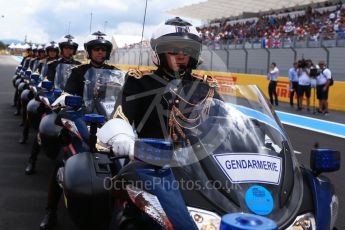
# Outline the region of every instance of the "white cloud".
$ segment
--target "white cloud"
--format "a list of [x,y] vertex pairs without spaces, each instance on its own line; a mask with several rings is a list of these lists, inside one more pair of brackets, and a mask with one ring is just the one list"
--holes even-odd
[[[67,32],[70,24],[70,33],[77,38],[81,43],[90,31],[90,16],[92,11],[92,32],[106,29],[107,34],[116,34],[141,36],[142,23],[145,5],[145,0],[129,0],[125,1],[121,0],[61,0],[57,1],[51,0],[32,0],[28,1],[22,0],[0,0],[0,14],[5,16],[0,21],[0,39],[13,39],[24,40],[25,36],[31,41],[41,43],[46,43],[52,40],[60,40]],[[148,6],[144,37],[148,39],[156,25],[168,18],[173,16],[165,13],[169,9],[175,8],[206,0],[148,0]]]

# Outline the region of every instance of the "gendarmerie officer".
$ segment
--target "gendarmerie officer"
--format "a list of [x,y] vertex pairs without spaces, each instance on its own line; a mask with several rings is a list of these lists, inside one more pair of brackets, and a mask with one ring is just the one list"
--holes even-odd
[[[70,94],[77,95],[82,97],[85,81],[85,75],[96,72],[91,71],[94,69],[117,69],[116,67],[106,64],[105,61],[109,60],[112,47],[112,43],[104,38],[105,34],[99,32],[93,33],[97,38],[89,41],[84,44],[85,51],[87,52],[87,56],[90,61],[88,64],[84,64],[77,66],[73,68],[65,86],[63,95],[58,98],[54,103],[64,103],[65,96]],[[46,209],[46,213],[42,220],[40,224],[40,229],[50,229],[57,224],[57,208],[62,192],[62,190],[58,184],[56,179],[57,171],[63,164],[62,162],[58,162],[55,166],[51,177],[49,183],[48,193],[48,197]],[[88,76],[92,77],[96,78],[96,76]]]

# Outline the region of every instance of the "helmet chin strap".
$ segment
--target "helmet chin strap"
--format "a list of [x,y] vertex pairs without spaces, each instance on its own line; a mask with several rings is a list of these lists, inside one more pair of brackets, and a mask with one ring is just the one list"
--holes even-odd
[[100,62],[91,59],[90,63],[92,63],[90,64],[96,67],[99,67],[103,65],[105,61],[105,58],[103,58],[102,61],[98,61]]
[[164,72],[172,78],[177,79],[183,78],[186,74],[190,72],[188,67],[185,65],[180,65],[178,71],[174,71],[169,68],[165,67],[163,68]]

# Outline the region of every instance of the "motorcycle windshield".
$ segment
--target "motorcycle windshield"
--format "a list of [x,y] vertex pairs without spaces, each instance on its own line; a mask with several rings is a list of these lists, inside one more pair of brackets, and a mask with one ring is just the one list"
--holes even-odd
[[63,90],[68,79],[71,73],[71,69],[75,66],[71,64],[69,64],[59,63],[56,68],[56,71],[54,81],[54,86],[56,89],[60,89]]
[[40,76],[41,80],[43,80],[47,74],[48,67],[48,63],[46,62],[42,65],[41,74],[40,72],[41,75]]
[[[206,87],[202,84],[193,82],[173,81],[165,89],[165,97],[169,97],[170,101],[175,101],[170,108],[168,122],[169,132],[175,146],[172,158],[169,164],[181,186],[180,188],[185,198],[187,206],[202,208],[200,203],[207,204],[204,208],[208,210],[216,210],[220,216],[227,213],[238,212],[252,213],[265,216],[275,221],[279,225],[289,223],[296,214],[301,203],[301,195],[303,190],[301,175],[290,141],[278,118],[257,86],[251,85],[219,85],[215,88]],[[196,193],[208,202],[196,202]],[[151,160],[149,164],[155,164]]]
[[122,87],[124,83],[125,72],[119,70],[91,68],[85,73],[84,77],[85,81],[83,97],[86,109],[86,113],[96,113],[104,116],[109,120],[114,109],[115,103],[117,99]]

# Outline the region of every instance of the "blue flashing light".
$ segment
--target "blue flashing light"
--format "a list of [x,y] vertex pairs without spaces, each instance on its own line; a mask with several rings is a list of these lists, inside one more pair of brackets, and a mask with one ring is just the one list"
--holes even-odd
[[55,97],[56,98],[60,96],[62,94],[62,90],[60,89],[55,89],[54,88],[53,93]]
[[105,121],[105,117],[103,115],[95,114],[86,114],[85,116],[84,114],[83,120],[86,122],[100,123],[104,123]]
[[81,107],[82,105],[82,98],[79,96],[66,96],[65,99],[65,105],[72,107]]
[[37,82],[39,79],[40,75],[36,73],[32,73],[34,74],[31,74],[30,79]]
[[53,82],[49,81],[42,81],[41,87],[47,90],[51,90],[53,86]]
[[223,216],[221,221],[220,230],[278,230],[278,227],[276,223],[270,219],[269,219],[265,217],[252,214],[242,213],[233,213],[231,214],[227,214]]
[[331,172],[336,171],[340,169],[340,162],[341,160],[339,151],[328,149],[313,149],[311,152],[310,162],[311,168],[314,171],[319,173],[322,172]]
[[32,72],[31,70],[26,70],[25,72],[25,76],[27,77],[31,77],[30,76]]
[[173,153],[173,145],[171,142],[163,140],[147,139],[140,139],[136,141],[135,146],[135,158],[141,161],[142,161],[157,165],[163,165],[168,163],[171,161]]

